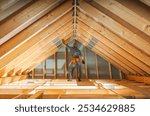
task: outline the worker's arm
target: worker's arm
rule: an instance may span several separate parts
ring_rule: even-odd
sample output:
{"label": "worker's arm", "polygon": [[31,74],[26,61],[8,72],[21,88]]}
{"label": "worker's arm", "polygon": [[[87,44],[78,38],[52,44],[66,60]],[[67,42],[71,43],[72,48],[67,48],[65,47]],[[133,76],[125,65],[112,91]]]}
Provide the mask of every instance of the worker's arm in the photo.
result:
{"label": "worker's arm", "polygon": [[65,40],[63,39],[62,38],[62,42],[64,46],[71,50],[73,48],[71,47],[67,44],[65,44]]}
{"label": "worker's arm", "polygon": [[80,53],[80,59],[82,60],[82,64],[86,64],[85,63],[84,59],[81,53],[81,50]]}

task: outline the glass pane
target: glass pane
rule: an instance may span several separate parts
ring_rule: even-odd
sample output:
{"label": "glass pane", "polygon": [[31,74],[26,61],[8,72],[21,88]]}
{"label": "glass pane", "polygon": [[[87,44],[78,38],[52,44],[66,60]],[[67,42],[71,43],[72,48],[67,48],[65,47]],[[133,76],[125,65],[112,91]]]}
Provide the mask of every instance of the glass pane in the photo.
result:
{"label": "glass pane", "polygon": [[111,66],[112,78],[113,79],[120,79],[119,70],[112,65]]}
{"label": "glass pane", "polygon": [[[108,64],[108,62],[106,60],[99,56],[97,54],[95,57],[95,53],[89,49],[83,46],[80,42],[76,41],[78,45],[78,47],[81,52],[83,57],[85,57],[84,54],[84,49],[86,49],[86,57],[87,69],[88,78],[91,79],[95,79],[97,78],[96,71],[96,56],[97,56],[98,68],[98,75],[100,79],[110,79]],[[68,73],[68,78],[69,76],[70,67],[71,59],[72,57],[69,49],[67,49],[67,55],[65,60],[65,47],[61,47],[56,54],[56,60],[57,68],[56,73],[57,71],[57,77],[58,79],[65,78],[65,73]],[[53,79],[54,77],[54,65],[55,61],[54,59],[54,55],[53,55],[46,59],[46,79]],[[35,67],[34,71],[35,73],[35,79],[42,79],[43,77],[43,61],[41,64],[36,67]],[[119,70],[112,65],[111,64],[112,78],[115,79],[120,79]],[[85,65],[81,63],[81,70],[82,74],[81,75],[81,79],[85,79],[86,78],[85,73]],[[72,40],[68,45],[72,47],[75,40]],[[65,71],[65,61],[67,61],[67,67],[68,71]],[[29,78],[32,78],[32,70],[29,74]],[[74,72],[74,78],[76,78],[76,69]]]}
{"label": "glass pane", "polygon": [[50,79],[48,78],[53,79],[54,77],[54,55],[50,56],[46,61],[46,79]]}
{"label": "glass pane", "polygon": [[63,47],[59,49],[57,53],[57,77],[58,79],[63,78],[64,80],[65,76],[65,47]]}
{"label": "glass pane", "polygon": [[34,70],[35,74],[35,77],[33,78],[38,79],[42,79],[43,77],[43,63],[42,63],[36,67],[35,68],[35,72]]}
{"label": "glass pane", "polygon": [[98,67],[99,77],[101,79],[110,79],[109,70],[108,66],[108,62],[101,57],[99,56],[97,56],[98,63]]}
{"label": "glass pane", "polygon": [[86,58],[87,66],[87,70],[88,78],[91,79],[96,79],[97,78],[96,73],[96,60],[95,53],[89,49],[87,47],[86,50]]}

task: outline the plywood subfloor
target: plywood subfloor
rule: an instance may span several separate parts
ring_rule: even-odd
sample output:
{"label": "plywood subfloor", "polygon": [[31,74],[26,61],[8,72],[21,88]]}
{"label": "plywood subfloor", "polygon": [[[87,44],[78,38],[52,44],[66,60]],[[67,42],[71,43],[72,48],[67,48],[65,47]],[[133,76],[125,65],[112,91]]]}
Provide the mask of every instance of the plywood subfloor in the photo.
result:
{"label": "plywood subfloor", "polygon": [[93,84],[90,80],[81,80],[83,81],[78,81],[77,84],[79,86],[94,86],[94,82]]}
{"label": "plywood subfloor", "polygon": [[[75,81],[77,80],[68,81],[65,79],[54,79],[56,80],[48,79],[28,79],[24,80],[7,84],[0,86],[0,98],[14,98],[14,96],[19,96],[18,98],[25,98],[30,96],[34,94],[39,91],[41,91],[44,93],[43,94],[42,98],[47,99],[69,99],[67,98],[74,99],[80,99],[84,98],[89,99],[108,99],[113,98],[111,99],[132,98],[150,98],[150,93],[149,95],[150,90],[150,86],[146,85],[145,85],[142,83],[137,83],[133,81],[121,80],[122,81],[110,80],[82,80],[81,82]],[[96,86],[98,85],[101,85],[101,87]],[[21,97],[23,96],[24,96],[26,97]],[[21,94],[22,96],[20,97]]]}

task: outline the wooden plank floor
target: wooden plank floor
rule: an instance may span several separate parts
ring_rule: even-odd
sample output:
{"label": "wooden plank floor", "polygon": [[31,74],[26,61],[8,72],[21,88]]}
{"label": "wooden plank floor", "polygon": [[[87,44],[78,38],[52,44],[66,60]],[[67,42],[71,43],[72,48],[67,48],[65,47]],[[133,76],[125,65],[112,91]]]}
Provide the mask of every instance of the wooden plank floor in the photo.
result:
{"label": "wooden plank floor", "polygon": [[[77,80],[68,81],[65,79],[57,79],[53,80],[49,79],[28,79],[20,81],[19,81],[8,84],[3,84],[5,85],[0,86],[0,98],[6,98],[10,99],[11,98],[15,98],[16,95],[17,97],[16,98],[27,98],[40,91],[44,92],[41,98],[46,99],[84,99],[82,98],[91,99],[113,99],[132,98],[150,98],[150,86],[142,83],[137,83],[133,81],[121,80],[122,81],[110,80],[83,80],[80,82],[75,81]],[[101,84],[101,87],[96,86]],[[22,96],[26,96],[27,97],[22,97]]]}
{"label": "wooden plank floor", "polygon": [[94,83],[90,82],[92,81],[86,80],[81,80],[83,81],[78,81],[77,84],[79,86],[94,86]]}

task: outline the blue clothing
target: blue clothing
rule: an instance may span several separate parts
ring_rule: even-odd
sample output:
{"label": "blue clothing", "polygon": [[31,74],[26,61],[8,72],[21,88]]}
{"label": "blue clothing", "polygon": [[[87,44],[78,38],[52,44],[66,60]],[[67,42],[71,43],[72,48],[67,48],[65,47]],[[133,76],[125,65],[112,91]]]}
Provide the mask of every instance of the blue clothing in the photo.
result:
{"label": "blue clothing", "polygon": [[79,58],[81,55],[81,51],[77,48],[71,47],[68,45],[66,45],[68,49],[70,49],[71,54],[73,58]]}
{"label": "blue clothing", "polygon": [[73,77],[73,73],[76,66],[77,66],[78,75],[77,76],[79,81],[81,78],[81,63],[80,62],[76,62],[76,64],[71,64],[70,73],[70,79],[74,78]]}
{"label": "blue clothing", "polygon": [[[73,73],[76,66],[77,66],[78,75],[76,76],[78,76],[78,80],[82,79],[81,78],[81,64],[78,60],[75,64],[71,64],[70,71],[70,79],[74,78],[73,77]],[[74,47],[70,47],[69,45],[66,45],[68,49],[70,49],[71,54],[73,58],[79,58],[81,56],[81,52],[78,48]]]}

